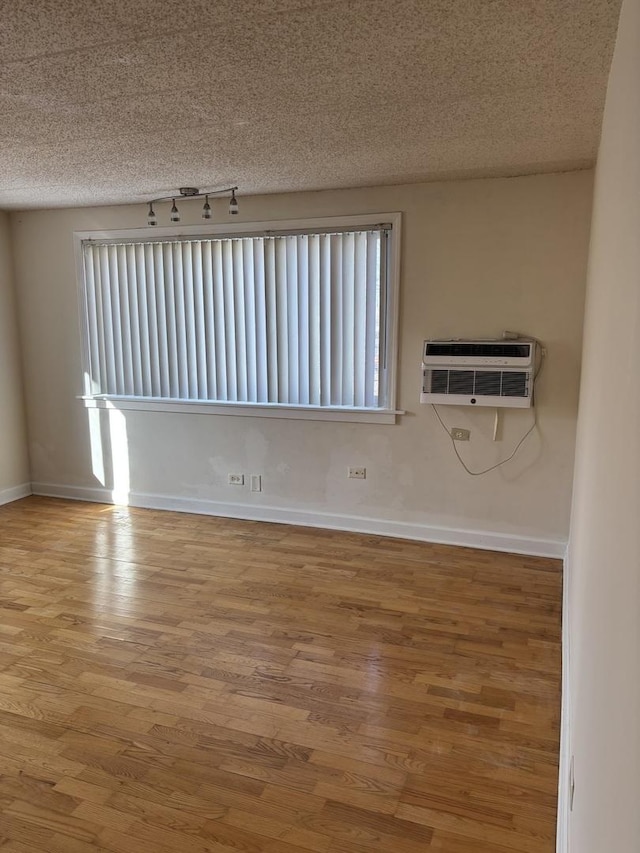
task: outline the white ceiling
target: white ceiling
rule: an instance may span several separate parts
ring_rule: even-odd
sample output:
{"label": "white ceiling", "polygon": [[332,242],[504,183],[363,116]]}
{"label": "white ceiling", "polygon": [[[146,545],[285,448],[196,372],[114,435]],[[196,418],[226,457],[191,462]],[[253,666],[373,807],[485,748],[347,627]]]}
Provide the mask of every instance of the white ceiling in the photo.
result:
{"label": "white ceiling", "polygon": [[508,175],[589,167],[596,154],[607,78],[621,0],[43,0],[0,0],[0,208],[11,209],[132,202],[167,193],[182,185],[222,187],[238,183],[242,194],[387,184],[458,177]]}

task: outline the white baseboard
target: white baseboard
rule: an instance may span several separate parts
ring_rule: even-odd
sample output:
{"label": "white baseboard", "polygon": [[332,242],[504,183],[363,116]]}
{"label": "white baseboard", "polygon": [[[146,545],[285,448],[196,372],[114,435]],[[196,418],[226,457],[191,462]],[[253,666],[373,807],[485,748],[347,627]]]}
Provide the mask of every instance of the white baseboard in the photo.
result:
{"label": "white baseboard", "polygon": [[570,552],[563,561],[562,643],[562,694],[560,756],[558,780],[558,797],[556,847],[556,853],[569,853],[570,847],[569,829],[571,802],[571,766],[572,754],[571,721],[572,708],[571,699],[570,662],[570,623],[569,600],[570,568]]}
{"label": "white baseboard", "polygon": [[[441,527],[399,521],[280,507],[266,507],[253,504],[230,503],[203,499],[131,492],[127,502],[131,506],[251,520],[340,530],[443,544],[563,559],[566,548],[565,541],[510,535],[501,533]],[[37,495],[105,503],[116,503],[109,489],[78,487],[47,483],[32,483],[32,491]]]}
{"label": "white baseboard", "polygon": [[28,496],[32,494],[32,487],[30,483],[26,483],[17,486],[2,490],[0,490],[0,506]]}

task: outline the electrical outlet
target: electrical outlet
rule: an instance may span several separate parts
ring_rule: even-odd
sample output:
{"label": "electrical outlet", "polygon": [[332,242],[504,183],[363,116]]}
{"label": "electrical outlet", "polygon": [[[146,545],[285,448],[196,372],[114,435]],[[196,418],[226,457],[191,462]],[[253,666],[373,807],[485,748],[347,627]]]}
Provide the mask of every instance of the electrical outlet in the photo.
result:
{"label": "electrical outlet", "polygon": [[349,467],[348,472],[348,478],[355,479],[366,479],[366,468],[360,467]]}
{"label": "electrical outlet", "polygon": [[261,475],[257,474],[252,474],[250,477],[250,488],[251,492],[262,492]]}
{"label": "electrical outlet", "polygon": [[450,431],[451,438],[457,441],[470,441],[470,430],[462,428],[458,428],[452,427]]}
{"label": "electrical outlet", "polygon": [[228,484],[231,485],[240,485],[240,486],[244,485],[244,474],[228,473]]}

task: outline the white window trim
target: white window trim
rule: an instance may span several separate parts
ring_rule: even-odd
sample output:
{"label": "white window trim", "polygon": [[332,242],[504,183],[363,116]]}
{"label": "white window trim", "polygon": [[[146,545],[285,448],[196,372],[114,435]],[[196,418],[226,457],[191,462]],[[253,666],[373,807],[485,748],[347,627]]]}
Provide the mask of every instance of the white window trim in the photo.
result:
{"label": "white window trim", "polygon": [[341,407],[319,407],[266,404],[227,403],[202,401],[149,399],[100,395],[93,396],[77,395],[86,408],[115,408],[126,411],[229,415],[274,418],[389,424],[396,424],[396,415],[404,413],[395,408],[398,346],[401,228],[401,212],[383,212],[370,214],[312,218],[158,227],[145,226],[138,228],[116,230],[78,231],[73,234],[76,269],[82,350],[82,366],[79,381],[80,387],[84,387],[83,374],[89,362],[89,338],[85,319],[86,314],[82,244],[84,240],[139,240],[260,233],[267,231],[306,230],[334,228],[353,228],[373,226],[383,222],[391,224],[393,237],[388,258],[389,279],[386,328],[388,361],[387,366],[388,408],[368,409]]}
{"label": "white window trim", "polygon": [[252,404],[229,402],[212,402],[184,400],[170,400],[108,396],[90,397],[81,397],[86,408],[95,409],[116,409],[124,411],[142,411],[210,415],[209,414],[305,420],[326,420],[333,421],[392,424],[396,422],[396,415],[405,413],[397,410],[363,408],[294,406],[274,403]]}

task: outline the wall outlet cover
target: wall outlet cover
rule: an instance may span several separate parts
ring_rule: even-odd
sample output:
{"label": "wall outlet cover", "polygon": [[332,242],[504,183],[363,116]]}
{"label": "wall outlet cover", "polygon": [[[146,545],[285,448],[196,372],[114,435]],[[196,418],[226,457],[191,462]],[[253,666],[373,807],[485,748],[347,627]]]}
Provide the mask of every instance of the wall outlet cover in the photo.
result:
{"label": "wall outlet cover", "polygon": [[453,440],[460,441],[470,441],[470,430],[462,428],[458,428],[452,427],[450,431],[451,436]]}

